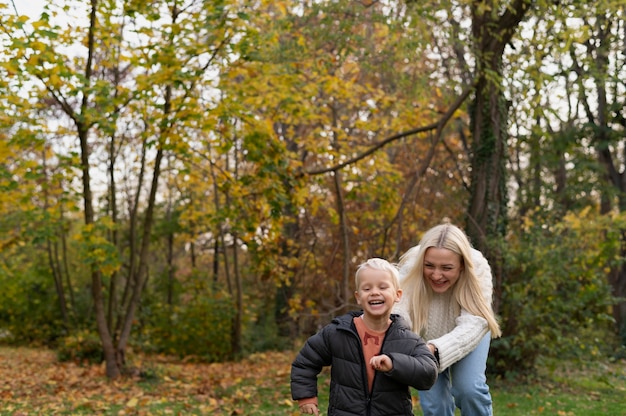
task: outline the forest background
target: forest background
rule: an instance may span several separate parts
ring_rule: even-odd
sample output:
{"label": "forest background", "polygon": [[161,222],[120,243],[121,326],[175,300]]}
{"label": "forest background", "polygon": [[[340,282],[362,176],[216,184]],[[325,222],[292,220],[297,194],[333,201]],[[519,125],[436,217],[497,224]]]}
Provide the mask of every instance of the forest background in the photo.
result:
{"label": "forest background", "polygon": [[619,356],[626,341],[626,69],[625,6],[621,1],[396,1],[90,0],[49,1],[35,19],[20,13],[15,1],[0,1],[2,56],[0,67],[0,336],[6,344],[53,347],[61,359],[103,360],[110,379],[124,374],[128,349],[215,362],[239,358],[255,352],[296,347],[334,315],[354,307],[352,281],[356,265],[373,255],[396,261],[430,227],[447,218],[462,226],[493,267],[496,309],[505,335],[492,343],[489,371],[512,376],[532,373],[539,357]]}

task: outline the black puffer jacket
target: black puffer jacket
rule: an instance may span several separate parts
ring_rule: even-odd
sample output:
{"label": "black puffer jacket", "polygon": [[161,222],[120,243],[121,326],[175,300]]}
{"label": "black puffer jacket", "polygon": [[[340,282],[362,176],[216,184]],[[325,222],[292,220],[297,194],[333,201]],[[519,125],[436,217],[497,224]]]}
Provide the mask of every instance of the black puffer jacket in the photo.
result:
{"label": "black puffer jacket", "polygon": [[387,373],[376,372],[371,393],[368,393],[368,383],[361,342],[353,321],[354,316],[359,316],[363,312],[352,312],[336,318],[316,334],[310,337],[291,365],[291,392],[294,400],[317,397],[317,376],[324,366],[331,366],[330,396],[328,410],[328,416],[402,416],[413,415],[411,397],[409,386],[422,390],[430,389],[436,380],[438,372],[434,357],[422,339],[405,326],[403,319],[396,315],[391,316],[392,322],[385,336],[380,353],[388,355],[393,360],[393,370]]}

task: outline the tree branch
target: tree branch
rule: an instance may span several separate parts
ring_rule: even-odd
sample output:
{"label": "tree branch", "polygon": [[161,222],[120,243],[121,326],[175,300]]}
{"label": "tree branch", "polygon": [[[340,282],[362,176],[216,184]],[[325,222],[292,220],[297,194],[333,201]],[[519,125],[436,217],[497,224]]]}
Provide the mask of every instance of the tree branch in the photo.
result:
{"label": "tree branch", "polygon": [[436,137],[439,138],[443,129],[452,116],[464,102],[476,85],[476,79],[470,86],[469,85],[448,109],[439,120],[431,124],[413,129],[393,135],[374,145],[362,153],[337,165],[319,169],[304,171],[301,175],[318,175],[338,170],[355,163],[365,158],[390,143],[402,138],[432,130],[437,130]]}

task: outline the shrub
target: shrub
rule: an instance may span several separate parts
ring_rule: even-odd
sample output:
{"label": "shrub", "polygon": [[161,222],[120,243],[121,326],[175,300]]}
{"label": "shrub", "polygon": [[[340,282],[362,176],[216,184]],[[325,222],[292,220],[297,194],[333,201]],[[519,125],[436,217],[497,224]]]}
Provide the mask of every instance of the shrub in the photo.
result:
{"label": "shrub", "polygon": [[26,269],[12,274],[0,273],[0,285],[2,289],[0,293],[0,328],[11,336],[5,338],[3,341],[18,345],[49,346],[53,345],[56,339],[66,334],[62,320],[56,294],[52,285],[48,284],[53,278],[41,270]]}
{"label": "shrub", "polygon": [[103,361],[103,355],[101,342],[98,334],[87,330],[81,330],[74,334],[63,338],[59,340],[56,351],[58,360],[63,362],[68,361],[73,361],[79,363],[91,363],[96,364]]}
{"label": "shrub", "polygon": [[219,361],[231,357],[231,339],[232,321],[234,314],[233,302],[227,294],[220,292],[200,295],[182,305],[152,304],[149,309],[145,308],[142,313],[146,318],[146,323],[143,329],[144,349],[156,352],[174,355],[181,357],[194,357],[199,360],[211,362]]}
{"label": "shrub", "polygon": [[568,215],[560,220],[552,218],[528,218],[523,229],[511,236],[505,264],[507,270],[504,279],[500,313],[503,326],[503,337],[492,342],[491,368],[501,374],[526,374],[532,372],[539,356],[581,358],[599,354],[596,338],[583,336],[582,334],[603,331],[606,340],[611,333],[612,319],[609,309],[614,302],[607,277],[611,265],[616,265],[619,234],[615,229],[614,219],[592,214],[586,209],[579,213]]}

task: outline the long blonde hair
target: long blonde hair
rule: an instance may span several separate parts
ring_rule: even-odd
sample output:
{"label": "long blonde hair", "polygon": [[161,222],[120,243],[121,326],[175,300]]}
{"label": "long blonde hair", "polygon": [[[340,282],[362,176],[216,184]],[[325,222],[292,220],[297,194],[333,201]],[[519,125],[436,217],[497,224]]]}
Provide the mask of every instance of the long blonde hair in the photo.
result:
{"label": "long blonde hair", "polygon": [[[458,227],[448,223],[444,223],[434,227],[427,231],[422,238],[419,245],[408,251],[400,258],[399,264],[402,276],[401,284],[404,299],[407,303],[407,310],[412,323],[412,330],[423,335],[427,325],[430,305],[433,295],[432,288],[427,283],[424,277],[424,258],[426,250],[431,247],[448,249],[460,255],[463,268],[456,283],[452,288],[452,295],[461,308],[466,310],[471,314],[486,319],[493,338],[501,336],[501,331],[491,305],[491,293],[483,293],[481,284],[475,270],[471,254],[473,249],[465,233]],[[488,270],[490,279],[492,273]]]}

